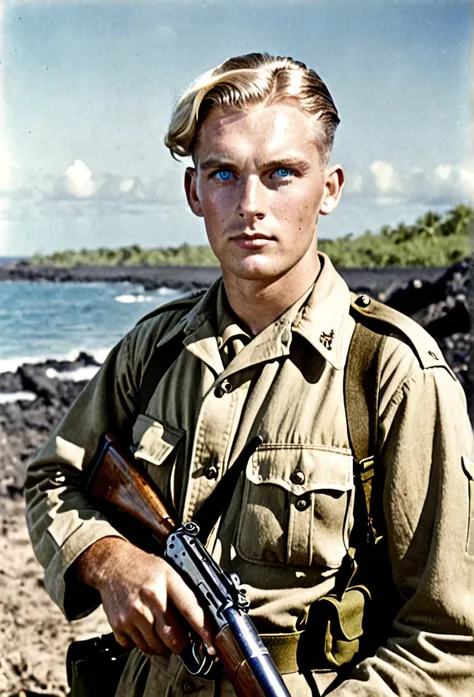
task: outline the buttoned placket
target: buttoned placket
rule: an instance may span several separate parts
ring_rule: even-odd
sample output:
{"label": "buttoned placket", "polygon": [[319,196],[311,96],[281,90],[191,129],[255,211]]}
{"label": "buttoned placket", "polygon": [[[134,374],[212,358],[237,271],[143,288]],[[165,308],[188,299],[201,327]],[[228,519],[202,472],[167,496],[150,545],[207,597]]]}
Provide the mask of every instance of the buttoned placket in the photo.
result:
{"label": "buttoned placket", "polygon": [[[242,414],[250,385],[250,380],[241,381],[241,372],[266,361],[289,354],[290,334],[289,322],[276,323],[268,334],[264,332],[253,340],[251,351],[241,350],[224,370],[220,356],[217,340],[201,327],[200,333],[206,335],[205,340],[199,340],[197,336],[190,335],[186,341],[187,349],[204,362],[209,370],[213,371],[216,379],[203,397],[196,424],[191,459],[193,469],[188,482],[183,511],[183,520],[190,520],[203,501],[207,499],[229,467],[229,463],[239,453],[234,451],[233,446],[242,418]],[[209,479],[206,475],[210,467],[217,468],[217,476]],[[281,341],[276,340],[276,335],[280,335]]]}
{"label": "buttoned placket", "polygon": [[202,399],[195,427],[191,457],[192,469],[188,482],[183,511],[183,520],[190,520],[203,501],[207,499],[228,468],[229,461],[236,430],[249,386],[248,382],[241,384],[220,379],[224,369],[216,338],[213,333],[209,320],[206,319],[197,329],[189,334],[185,342],[187,350],[200,359],[213,374],[215,379]]}

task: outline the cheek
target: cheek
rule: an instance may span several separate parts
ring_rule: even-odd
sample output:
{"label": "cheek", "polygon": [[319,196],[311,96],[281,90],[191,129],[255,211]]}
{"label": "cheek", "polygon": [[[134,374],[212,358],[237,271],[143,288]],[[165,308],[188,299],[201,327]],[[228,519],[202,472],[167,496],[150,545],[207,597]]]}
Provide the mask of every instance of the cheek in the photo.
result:
{"label": "cheek", "polygon": [[221,216],[229,208],[228,195],[225,191],[210,192],[201,199],[204,213],[210,217]]}

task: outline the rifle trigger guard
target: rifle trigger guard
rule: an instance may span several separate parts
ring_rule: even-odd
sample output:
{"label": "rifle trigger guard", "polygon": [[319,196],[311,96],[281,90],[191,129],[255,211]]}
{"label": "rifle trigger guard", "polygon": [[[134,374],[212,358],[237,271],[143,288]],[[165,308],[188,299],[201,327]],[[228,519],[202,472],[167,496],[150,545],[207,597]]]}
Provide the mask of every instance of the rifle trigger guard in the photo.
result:
{"label": "rifle trigger guard", "polygon": [[218,669],[218,665],[214,659],[207,654],[201,643],[200,645],[192,641],[191,641],[183,651],[179,655],[179,656],[187,671],[194,676],[207,679],[215,679],[219,671]]}

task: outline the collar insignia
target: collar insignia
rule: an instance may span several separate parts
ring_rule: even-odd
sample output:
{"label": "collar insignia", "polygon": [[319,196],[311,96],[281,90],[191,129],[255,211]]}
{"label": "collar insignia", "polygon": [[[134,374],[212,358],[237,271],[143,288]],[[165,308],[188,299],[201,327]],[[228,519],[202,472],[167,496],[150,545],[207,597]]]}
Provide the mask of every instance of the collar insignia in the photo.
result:
{"label": "collar insignia", "polygon": [[332,345],[335,333],[333,329],[331,329],[328,333],[324,332],[322,332],[319,338],[319,340],[327,350],[331,350],[332,349]]}

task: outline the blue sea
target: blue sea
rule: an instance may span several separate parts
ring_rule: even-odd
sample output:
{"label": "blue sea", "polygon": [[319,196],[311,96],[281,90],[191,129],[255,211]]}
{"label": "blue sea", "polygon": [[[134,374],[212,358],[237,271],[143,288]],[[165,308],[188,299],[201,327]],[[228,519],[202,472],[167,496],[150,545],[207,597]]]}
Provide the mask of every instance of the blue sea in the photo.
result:
{"label": "blue sea", "polygon": [[161,304],[179,297],[182,293],[164,287],[153,291],[144,291],[143,286],[124,283],[120,284],[99,283],[95,284],[16,281],[0,281],[0,372],[15,371],[18,366],[24,363],[40,362],[48,358],[72,361],[81,350],[91,354],[101,363],[109,351],[122,336],[143,316]]}

